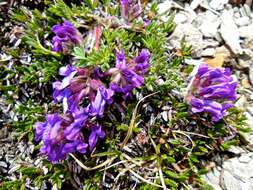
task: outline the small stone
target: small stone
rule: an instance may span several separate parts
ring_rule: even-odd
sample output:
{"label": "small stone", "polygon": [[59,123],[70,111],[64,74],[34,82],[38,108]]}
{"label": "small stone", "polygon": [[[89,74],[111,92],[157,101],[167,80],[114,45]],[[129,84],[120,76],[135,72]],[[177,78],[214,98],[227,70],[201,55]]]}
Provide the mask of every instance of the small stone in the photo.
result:
{"label": "small stone", "polygon": [[205,0],[193,0],[190,5],[190,7],[193,11],[194,10]]}
{"label": "small stone", "polygon": [[161,14],[165,13],[171,9],[172,5],[172,1],[170,0],[166,0],[168,1],[164,1],[163,3],[158,4],[157,9],[158,9],[158,13]]}
{"label": "small stone", "polygon": [[183,12],[179,12],[179,13],[175,15],[174,20],[174,21],[176,24],[183,23],[187,22],[188,18],[187,14]]}
{"label": "small stone", "polygon": [[209,4],[210,7],[216,10],[222,10],[224,7],[224,5],[228,4],[228,0],[212,0]]}
{"label": "small stone", "polygon": [[240,153],[245,153],[245,150],[240,147],[236,146],[235,147],[234,145],[230,147],[228,151],[233,153],[237,155],[242,154]]}
{"label": "small stone", "polygon": [[244,26],[239,28],[239,33],[240,37],[244,38],[253,39],[253,31],[252,33],[253,29],[253,24],[250,25],[246,26]]}
{"label": "small stone", "polygon": [[253,107],[249,106],[248,105],[247,110],[251,115],[253,115]]}
{"label": "small stone", "polygon": [[[253,68],[250,68],[249,71],[249,76],[250,82],[253,86]],[[252,113],[253,113],[253,112],[252,111]]]}
{"label": "small stone", "polygon": [[[240,18],[241,16],[239,12],[235,12],[234,15],[235,18]],[[237,7],[236,6],[236,8],[237,8]]]}
{"label": "small stone", "polygon": [[165,122],[166,121],[167,123],[168,119],[168,112],[167,111],[163,111],[161,114],[161,115]]}
{"label": "small stone", "polygon": [[8,174],[12,174],[13,173],[19,169],[20,169],[21,165],[19,164],[18,164],[14,166],[8,171]]}
{"label": "small stone", "polygon": [[222,37],[226,43],[231,49],[235,54],[240,54],[242,53],[242,49],[240,45],[239,36],[239,31],[237,26],[234,22],[231,11],[225,10],[224,10],[221,17],[222,21],[220,29],[220,32]]}
{"label": "small stone", "polygon": [[169,42],[174,48],[179,49],[181,48],[181,43],[184,38],[186,44],[192,46],[192,54],[193,58],[197,58],[201,57],[201,53],[203,48],[203,36],[201,32],[195,27],[191,24],[190,23],[187,23],[183,24],[178,24],[172,35],[169,38]]}
{"label": "small stone", "polygon": [[242,8],[240,10],[242,15],[246,16],[251,17],[251,8],[246,4],[244,4]]}
{"label": "small stone", "polygon": [[202,33],[205,37],[216,37],[218,30],[219,24],[220,26],[220,22],[218,19],[217,22],[209,21],[202,22],[204,23],[199,27],[201,28],[199,28]]}
{"label": "small stone", "polygon": [[231,173],[226,170],[225,169],[223,177],[224,181],[224,184],[226,188],[226,190],[241,190],[239,183],[239,182]]}
{"label": "small stone", "polygon": [[[249,82],[248,77],[245,77],[241,79],[241,83],[244,88],[247,89],[251,89],[252,87],[252,86]],[[239,107],[241,108],[245,108],[245,106],[243,107]]]}
{"label": "small stone", "polygon": [[242,156],[238,158],[239,161],[243,163],[247,163],[252,160],[251,159],[250,157],[246,155],[242,155]]}
{"label": "small stone", "polygon": [[240,18],[234,19],[236,24],[240,27],[241,26],[246,26],[251,24],[251,21],[249,17],[245,16],[241,17]]}
{"label": "small stone", "polygon": [[3,168],[7,168],[8,166],[6,162],[0,161],[0,167]]}
{"label": "small stone", "polygon": [[212,47],[213,48],[215,48],[219,46],[219,42],[213,39],[204,39],[203,43],[203,47],[204,49]]}
{"label": "small stone", "polygon": [[206,56],[210,57],[214,57],[215,53],[215,49],[213,48],[208,48],[203,50],[201,55],[205,57]]}

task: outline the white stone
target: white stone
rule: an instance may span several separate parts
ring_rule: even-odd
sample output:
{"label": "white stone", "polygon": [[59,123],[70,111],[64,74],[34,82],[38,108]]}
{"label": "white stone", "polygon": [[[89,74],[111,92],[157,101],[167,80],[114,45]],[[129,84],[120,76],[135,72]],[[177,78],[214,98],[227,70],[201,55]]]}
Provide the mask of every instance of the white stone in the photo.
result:
{"label": "white stone", "polygon": [[201,55],[203,56],[214,57],[215,53],[215,49],[213,48],[208,48],[203,50]]}
{"label": "white stone", "polygon": [[170,0],[166,0],[168,1],[164,1],[163,3],[158,4],[157,9],[158,9],[158,13],[161,14],[163,14],[170,10],[172,6],[172,1]]}
{"label": "white stone", "polygon": [[228,4],[228,0],[212,0],[209,4],[210,7],[216,10],[222,10],[224,7],[224,5]]}
{"label": "white stone", "polygon": [[181,42],[184,37],[186,44],[191,45],[194,52],[201,50],[202,52],[203,37],[201,32],[191,24],[190,23],[186,23],[184,24],[178,24],[172,35],[169,37],[169,41],[172,46],[177,49],[180,49],[181,47]]}
{"label": "white stone", "polygon": [[244,26],[239,28],[239,33],[240,37],[244,38],[253,39],[253,24],[246,26]]}
{"label": "white stone", "polygon": [[240,147],[236,146],[234,146],[234,145],[230,147],[228,151],[234,153],[234,154],[238,154],[245,153],[245,150]]}
{"label": "white stone", "polygon": [[237,13],[234,13],[234,17],[236,18],[240,18],[241,16],[239,12],[235,12]]}
{"label": "white stone", "polygon": [[191,9],[194,10],[205,0],[193,0],[190,5]]}
{"label": "white stone", "polygon": [[183,12],[180,12],[176,14],[174,18],[174,22],[177,24],[184,23],[188,21],[189,17],[188,15],[187,17],[187,14]]}
{"label": "white stone", "polygon": [[252,160],[251,159],[250,157],[246,155],[242,155],[242,156],[238,158],[239,161],[243,163],[247,163]]}
{"label": "white stone", "polygon": [[220,32],[222,37],[226,43],[231,49],[235,54],[240,54],[243,52],[241,46],[240,47],[239,36],[239,32],[238,28],[235,23],[233,19],[232,14],[230,11],[226,10],[224,10],[221,17],[222,21],[220,29]]}
{"label": "white stone", "polygon": [[242,17],[238,18],[236,18],[234,19],[236,24],[239,26],[246,26],[252,23],[251,22],[251,21],[249,17],[245,16]]}
{"label": "white stone", "polygon": [[199,28],[202,33],[205,37],[215,37],[218,31],[218,28],[220,24],[219,20],[218,22],[206,21],[207,22],[203,22],[203,23]]}
{"label": "white stone", "polygon": [[226,170],[224,172],[223,178],[224,176],[224,182],[226,189],[227,190],[241,190],[240,186],[237,179],[229,172]]}

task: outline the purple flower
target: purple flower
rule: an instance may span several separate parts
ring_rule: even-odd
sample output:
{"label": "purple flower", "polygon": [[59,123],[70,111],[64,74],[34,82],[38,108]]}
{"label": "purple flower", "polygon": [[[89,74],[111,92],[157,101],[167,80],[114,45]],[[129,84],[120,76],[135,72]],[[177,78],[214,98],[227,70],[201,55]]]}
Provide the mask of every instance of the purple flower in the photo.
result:
{"label": "purple flower", "polygon": [[36,129],[35,136],[35,140],[37,141],[41,140],[43,142],[43,146],[40,149],[41,153],[47,155],[48,159],[53,163],[55,163],[66,158],[68,154],[77,151],[81,153],[85,153],[88,146],[83,140],[81,133],[76,134],[74,138],[70,140],[66,138],[64,132],[67,126],[70,125],[73,119],[69,116],[65,116],[65,117],[59,115],[55,113],[56,114],[51,114],[47,115],[46,120],[46,122],[37,122],[35,125]]}
{"label": "purple flower", "polygon": [[232,75],[230,69],[213,68],[209,68],[207,64],[202,64],[199,68],[197,73],[193,81],[189,92],[186,99],[190,103],[192,107],[191,109],[193,113],[206,112],[212,116],[212,120],[215,121],[222,119],[228,109],[233,106],[232,101],[236,100],[236,88],[237,84],[236,77]]}
{"label": "purple flower", "polygon": [[77,69],[69,65],[65,66],[67,67],[62,67],[60,70],[60,74],[66,77],[61,81],[63,82],[58,81],[54,82],[53,85],[54,92],[53,93],[53,98],[58,102],[62,102],[63,104],[63,112],[66,113],[69,111],[74,112],[76,112],[80,110],[79,105],[86,96],[88,96],[89,100],[91,101],[95,99],[96,94],[97,90],[102,83],[99,79],[94,79],[91,77],[97,77],[97,75],[102,75],[103,73],[98,70],[96,70],[92,73],[86,69]]}
{"label": "purple flower", "polygon": [[111,104],[112,102],[112,96],[114,95],[114,91],[110,89],[106,89],[104,86],[100,86],[97,91],[97,94],[94,101],[88,106],[90,116],[97,116],[102,117],[104,112],[105,106],[107,104]]}
{"label": "purple flower", "polygon": [[125,98],[129,96],[131,96],[131,92],[134,88],[139,87],[144,84],[144,75],[147,71],[149,67],[149,52],[146,50],[142,50],[139,56],[138,56],[132,61],[128,64],[127,62],[123,51],[117,52],[116,57],[116,67],[108,70],[106,74],[112,75],[112,80],[110,85],[110,89],[114,90],[116,92],[125,94],[124,96]]}
{"label": "purple flower", "polygon": [[89,141],[88,139],[89,143],[90,150],[91,152],[94,148],[97,142],[98,138],[102,139],[103,138],[105,137],[105,132],[103,131],[101,126],[97,125],[92,125],[91,129],[91,133],[89,137]]}
{"label": "purple flower", "polygon": [[72,113],[73,117],[73,121],[70,125],[65,128],[64,133],[65,138],[69,140],[75,140],[80,134],[81,130],[85,125],[88,119],[88,113],[86,109],[82,109],[84,110]]}
{"label": "purple flower", "polygon": [[135,70],[140,72],[140,73],[144,75],[147,71],[148,70],[150,65],[149,64],[149,60],[150,54],[148,50],[147,49],[143,49],[140,53],[139,56],[137,56],[134,60],[135,64],[136,62]]}
{"label": "purple flower", "polygon": [[53,51],[57,51],[68,52],[68,47],[74,44],[76,45],[81,43],[82,37],[78,30],[68,21],[64,21],[62,25],[55,25],[52,27],[52,31],[56,34],[55,35],[53,38]]}

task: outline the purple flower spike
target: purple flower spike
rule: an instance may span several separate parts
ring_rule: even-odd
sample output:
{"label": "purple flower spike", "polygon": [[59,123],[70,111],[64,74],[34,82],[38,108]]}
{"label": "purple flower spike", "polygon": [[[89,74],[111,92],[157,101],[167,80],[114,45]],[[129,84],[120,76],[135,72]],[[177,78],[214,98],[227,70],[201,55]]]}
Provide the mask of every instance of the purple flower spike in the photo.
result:
{"label": "purple flower spike", "polygon": [[147,71],[149,67],[149,54],[148,50],[143,49],[140,54],[129,63],[127,63],[124,52],[122,51],[116,53],[116,67],[112,68],[107,71],[107,74],[112,75],[112,80],[110,85],[110,89],[114,90],[116,92],[124,94],[124,98],[130,97],[131,93],[134,88],[142,86],[144,82],[144,75]]}
{"label": "purple flower spike", "polygon": [[82,37],[78,30],[68,21],[63,21],[65,22],[61,25],[55,25],[52,27],[52,31],[54,32],[56,36],[53,37],[53,51],[57,51],[68,52],[68,47],[74,44],[75,45],[77,45],[81,43],[82,39]]}
{"label": "purple flower spike", "polygon": [[143,49],[140,53],[139,56],[137,56],[134,60],[136,64],[135,69],[143,74],[145,74],[149,68],[150,64],[149,66],[149,60],[150,54],[148,50],[147,49]]}
{"label": "purple flower spike", "polygon": [[214,68],[209,68],[207,64],[204,64],[199,67],[197,74],[193,80],[192,85],[190,89],[186,98],[189,104],[191,104],[191,109],[193,113],[205,112],[209,113],[212,117],[212,121],[218,121],[223,118],[229,108],[233,106],[232,101],[236,100],[236,89],[237,85],[236,76],[232,75],[230,69]]}
{"label": "purple flower spike", "polygon": [[70,125],[72,121],[72,117],[68,116],[63,117],[57,114],[49,114],[46,118],[46,122],[42,123],[43,122],[37,122],[35,125],[36,129],[35,136],[35,140],[37,141],[41,140],[43,143],[43,145],[40,150],[42,154],[45,154],[52,163],[55,163],[66,158],[68,154],[73,152],[78,151],[82,153],[85,153],[88,146],[85,142],[84,144],[84,142],[80,132],[75,134],[75,136],[71,139],[67,139],[65,136],[65,129]]}
{"label": "purple flower spike", "polygon": [[111,104],[112,102],[112,96],[114,95],[114,91],[110,89],[105,89],[105,87],[104,86],[100,86],[98,90],[97,89],[97,94],[94,101],[90,103],[88,110],[89,108],[89,114],[92,116],[97,116],[102,117],[104,112],[105,106],[107,104]]}
{"label": "purple flower spike", "polygon": [[90,135],[89,138],[89,144],[90,150],[91,152],[94,148],[97,142],[98,138],[102,139],[103,138],[105,137],[105,132],[103,131],[101,126],[97,125],[93,125],[91,129],[92,130]]}

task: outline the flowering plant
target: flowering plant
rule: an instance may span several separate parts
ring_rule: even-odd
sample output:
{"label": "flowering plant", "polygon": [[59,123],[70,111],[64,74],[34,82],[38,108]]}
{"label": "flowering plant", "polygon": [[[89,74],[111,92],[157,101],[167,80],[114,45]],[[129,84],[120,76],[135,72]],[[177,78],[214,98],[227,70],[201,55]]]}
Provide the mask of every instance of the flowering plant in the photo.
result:
{"label": "flowering plant", "polygon": [[[68,153],[77,151],[81,153],[87,153],[86,149],[89,145],[89,151],[93,150],[99,138],[101,139],[105,137],[105,132],[97,119],[103,118],[105,110],[107,106],[114,105],[114,94],[121,94],[125,100],[131,97],[133,89],[137,88],[144,84],[144,74],[148,71],[149,65],[149,50],[143,49],[138,56],[128,62],[127,61],[123,50],[116,53],[116,63],[114,68],[111,68],[103,73],[99,67],[80,68],[69,64],[60,68],[59,75],[64,77],[62,81],[57,81],[53,83],[53,97],[56,102],[62,103],[63,107],[63,116],[56,113],[47,115],[44,123],[39,122],[35,124],[36,129],[35,140],[42,140],[44,145],[41,148],[41,153],[46,154],[51,162],[56,162],[65,159]],[[56,50],[61,51],[63,43],[68,42],[80,42],[79,33],[72,25],[69,21],[64,21],[63,25],[57,25],[53,27],[53,31],[58,35],[52,39]],[[88,143],[84,137],[83,132],[88,133]],[[87,106],[82,106],[85,101],[87,102]],[[60,39],[59,36],[64,36],[64,40]]]}
{"label": "flowering plant", "polygon": [[186,98],[187,102],[191,105],[191,111],[194,113],[205,112],[209,113],[212,117],[212,121],[218,121],[222,119],[228,109],[233,106],[232,102],[236,100],[236,88],[237,84],[236,77],[230,73],[232,72],[228,68],[224,69],[220,68],[211,68],[206,64],[202,64],[199,68],[196,75],[193,79],[192,83],[191,83],[189,91]]}

